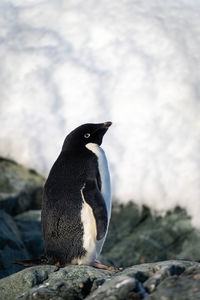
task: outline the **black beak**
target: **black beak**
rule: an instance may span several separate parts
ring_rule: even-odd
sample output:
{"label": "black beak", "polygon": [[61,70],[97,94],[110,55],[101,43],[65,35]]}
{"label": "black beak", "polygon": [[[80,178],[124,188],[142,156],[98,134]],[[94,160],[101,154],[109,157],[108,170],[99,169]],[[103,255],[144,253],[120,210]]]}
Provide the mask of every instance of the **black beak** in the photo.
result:
{"label": "black beak", "polygon": [[104,122],[104,127],[109,128],[112,124],[112,122],[108,121],[109,122]]}

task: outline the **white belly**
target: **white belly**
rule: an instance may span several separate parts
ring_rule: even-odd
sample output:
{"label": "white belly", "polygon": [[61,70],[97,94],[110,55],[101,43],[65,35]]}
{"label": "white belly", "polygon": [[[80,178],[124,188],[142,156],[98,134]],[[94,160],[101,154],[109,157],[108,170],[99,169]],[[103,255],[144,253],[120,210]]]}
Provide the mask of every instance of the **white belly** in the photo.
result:
{"label": "white belly", "polygon": [[[97,156],[98,160],[98,166],[101,179],[102,186],[101,187],[101,193],[104,199],[106,205],[108,218],[108,222],[107,229],[108,230],[109,223],[111,214],[111,191],[110,178],[107,160],[105,154],[103,150],[99,145],[93,143],[89,143],[85,146],[90,150]],[[96,259],[99,255],[102,249],[107,233],[107,231],[104,237],[104,238],[98,241],[97,241],[95,237],[95,246],[96,246],[93,254],[93,258]],[[88,232],[88,236],[90,235],[91,237],[91,233]],[[93,224],[93,218],[90,223]],[[95,229],[96,227],[96,221],[95,223]],[[93,231],[90,228],[91,232]],[[94,219],[94,214],[93,217]]]}
{"label": "white belly", "polygon": [[87,252],[86,256],[80,258],[71,263],[74,264],[72,263],[78,264],[88,264],[96,258],[95,256],[96,250],[96,240],[97,232],[96,223],[92,208],[90,206],[85,200],[83,192],[84,186],[81,190],[81,194],[83,202],[82,206],[81,215],[81,219],[83,226],[83,247]]}

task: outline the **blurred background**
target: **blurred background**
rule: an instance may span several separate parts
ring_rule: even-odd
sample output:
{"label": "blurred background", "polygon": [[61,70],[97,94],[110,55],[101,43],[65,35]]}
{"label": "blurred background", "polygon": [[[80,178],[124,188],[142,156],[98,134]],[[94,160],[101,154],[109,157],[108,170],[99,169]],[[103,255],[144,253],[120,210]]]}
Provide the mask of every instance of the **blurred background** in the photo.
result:
{"label": "blurred background", "polygon": [[200,54],[200,2],[195,0],[162,1],[157,0],[145,1],[81,1],[2,0],[0,6],[0,67],[0,118],[1,122],[0,141],[0,154],[13,159],[36,170],[46,176],[59,153],[65,136],[77,126],[86,122],[101,122],[111,120],[113,124],[104,140],[103,147],[107,154],[111,171],[113,191],[113,196],[124,203],[133,198],[138,204],[146,204],[155,209],[168,209],[178,204],[186,208],[196,226],[200,227],[200,159],[199,155],[200,145],[200,99]]}
{"label": "blurred background", "polygon": [[192,218],[193,225],[200,228],[200,96],[200,2],[195,0],[149,0],[116,1],[112,0],[93,1],[71,0],[1,0],[0,7],[0,119],[1,124],[0,137],[0,155],[15,161],[46,176],[59,153],[65,136],[77,126],[87,122],[97,122],[112,121],[113,125],[106,134],[103,144],[110,167],[114,200],[124,204],[131,200],[141,207],[146,204],[153,211],[163,212],[178,206],[183,207]]}

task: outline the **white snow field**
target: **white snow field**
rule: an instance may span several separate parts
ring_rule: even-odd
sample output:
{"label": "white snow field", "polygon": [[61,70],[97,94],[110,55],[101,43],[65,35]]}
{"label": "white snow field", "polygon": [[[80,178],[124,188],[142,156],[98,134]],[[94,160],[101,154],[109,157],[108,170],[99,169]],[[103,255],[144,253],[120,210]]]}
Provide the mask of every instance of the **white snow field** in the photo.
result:
{"label": "white snow field", "polygon": [[65,137],[74,127],[87,122],[113,121],[113,125],[104,138],[103,147],[107,155],[111,172],[113,196],[121,201],[126,202],[131,199],[140,204],[147,204],[153,209],[164,210],[172,208],[177,205],[187,208],[188,213],[193,216],[193,224],[200,228],[200,41],[200,1],[190,0],[100,0],[1,0],[0,9],[0,155],[12,158],[47,175],[52,164],[58,155]]}

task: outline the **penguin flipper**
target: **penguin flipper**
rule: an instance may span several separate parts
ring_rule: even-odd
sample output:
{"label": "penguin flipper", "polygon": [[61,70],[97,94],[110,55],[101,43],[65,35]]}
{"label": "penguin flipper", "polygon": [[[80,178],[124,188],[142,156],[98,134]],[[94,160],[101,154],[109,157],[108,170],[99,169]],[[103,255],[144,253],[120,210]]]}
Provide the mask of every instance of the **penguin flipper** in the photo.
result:
{"label": "penguin flipper", "polygon": [[93,211],[94,216],[96,221],[97,231],[97,240],[101,240],[105,235],[107,230],[108,220],[107,210],[105,202],[103,197],[98,187],[97,180],[87,180],[87,181],[84,188],[82,192],[83,192],[84,200],[89,204]]}

